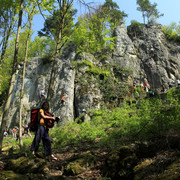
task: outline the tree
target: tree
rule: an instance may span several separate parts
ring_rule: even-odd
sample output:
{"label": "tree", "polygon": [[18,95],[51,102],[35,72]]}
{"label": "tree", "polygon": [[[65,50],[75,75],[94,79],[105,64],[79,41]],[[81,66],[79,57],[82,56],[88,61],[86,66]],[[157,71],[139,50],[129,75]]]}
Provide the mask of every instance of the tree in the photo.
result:
{"label": "tree", "polygon": [[[68,16],[71,17],[71,11],[75,0],[50,0],[48,1],[42,0],[39,2],[38,0],[39,8],[40,6],[40,5],[44,7],[44,6],[48,8],[45,9],[50,11],[49,12],[50,14],[54,14],[50,12],[55,9],[53,5],[50,6],[50,4],[55,4],[57,8],[58,7],[54,13],[55,16],[57,12],[58,13],[59,21],[58,20],[59,24],[58,31],[54,33],[55,32],[51,31],[49,31],[55,35],[56,34],[57,34],[56,41],[56,45],[54,57],[50,79],[49,87],[48,90],[47,99],[49,100],[53,97],[54,93],[55,77],[55,72],[57,68],[57,57],[60,53],[62,49],[62,48],[67,42],[64,37],[64,33],[67,26],[68,18]],[[84,0],[76,0],[78,1],[84,5],[87,5]],[[43,17],[45,16],[41,13],[43,16]],[[51,30],[53,30],[52,28]],[[66,41],[63,41],[64,40]]]}
{"label": "tree", "polygon": [[[38,34],[41,38],[43,36],[51,38],[53,35],[53,37],[56,42],[58,41],[58,37],[60,29],[60,24],[62,20],[60,14],[61,14],[59,9],[53,11],[53,15],[49,17],[45,20],[44,27],[42,30],[38,32]],[[74,24],[73,22],[74,18],[73,18],[77,11],[71,8],[68,12],[65,18],[65,24],[64,28],[62,32],[61,45],[60,52],[66,42],[68,41],[73,31],[72,27],[73,29]]]}
{"label": "tree", "polygon": [[167,38],[167,39],[175,41],[180,43],[180,23],[179,25],[174,22],[172,23],[171,24],[167,26],[163,26],[163,28],[162,29]]}
{"label": "tree", "polygon": [[160,17],[164,15],[165,14],[160,14],[160,12],[156,9],[157,5],[157,3],[153,3],[155,4],[150,4],[150,6],[146,13],[148,23],[151,21],[155,20],[153,19],[158,19]]}
{"label": "tree", "polygon": [[[54,94],[55,72],[57,68],[57,58],[55,58],[59,55],[63,45],[64,45],[63,39],[64,35],[64,32],[66,28],[69,24],[68,17],[70,16],[71,18],[73,14],[71,12],[73,11],[71,11],[73,3],[73,0],[57,0],[58,6],[58,10],[54,11],[53,15],[60,18],[55,20],[53,16],[54,23],[57,20],[59,22],[59,26],[58,29],[54,29],[54,27],[50,28],[49,30],[54,37],[56,41],[56,48],[52,68],[50,79],[50,81],[48,91],[47,99],[50,100],[50,98],[52,98]],[[50,26],[49,24],[48,29]],[[63,42],[63,44],[61,43]],[[47,21],[48,23],[48,20]]]}
{"label": "tree", "polygon": [[0,12],[0,34],[2,37],[0,45],[1,49],[1,53],[0,66],[2,63],[2,61],[6,52],[7,44],[10,36],[12,32],[15,19],[17,6],[15,4],[12,0],[7,0],[6,2],[2,0],[0,0],[1,7]]}
{"label": "tree", "polygon": [[102,50],[103,48],[112,49],[113,49],[113,43],[115,38],[112,35],[115,27],[121,24],[126,16],[127,16],[125,13],[120,11],[118,5],[111,0],[106,0],[105,4],[99,6],[90,11],[90,13],[85,14],[85,15],[78,18],[78,22],[75,27],[74,30],[73,37],[73,41],[77,47],[79,52],[80,51],[87,51],[91,53],[97,52]]}
{"label": "tree", "polygon": [[156,19],[160,17],[161,16],[163,16],[163,14],[160,14],[157,9],[156,10],[157,5],[156,3],[152,4],[151,4],[149,0],[137,0],[136,4],[140,6],[136,8],[138,9],[137,10],[142,12],[142,15],[144,23],[144,25],[146,21],[145,21],[147,17],[148,24],[150,22],[150,18],[154,18],[153,17]]}
{"label": "tree", "polygon": [[114,2],[111,0],[105,0],[107,1],[103,4],[102,8],[104,13],[107,17],[110,17],[109,24],[110,22],[111,28],[112,29],[114,30],[114,28],[121,24],[124,20],[124,18],[128,16],[124,11],[120,11],[119,7],[116,2]]}
{"label": "tree", "polygon": [[56,44],[54,40],[53,40],[49,37],[40,37],[36,36],[33,41],[30,41],[29,44],[29,51],[28,56],[29,58],[38,56],[41,57],[52,56],[55,52],[54,47],[55,49],[55,44]]}
{"label": "tree", "polygon": [[36,9],[36,5],[33,1],[29,1],[29,2],[30,3],[25,6],[28,7],[26,10],[28,14],[29,19],[28,17],[29,24],[27,37],[26,44],[25,52],[25,56],[23,64],[22,82],[22,84],[20,94],[19,112],[19,142],[21,148],[23,146],[22,135],[22,108],[23,106],[22,101],[24,94],[24,83],[26,67],[26,62],[28,57],[28,53],[29,43],[31,35],[32,21],[34,15],[37,14],[38,11]]}
{"label": "tree", "polygon": [[13,67],[11,79],[9,88],[8,95],[4,108],[3,113],[1,126],[0,131],[0,152],[2,149],[3,133],[4,133],[6,126],[6,122],[8,121],[8,117],[9,109],[12,95],[13,87],[14,89],[15,77],[17,65],[18,50],[19,46],[19,37],[21,29],[22,18],[23,12],[23,1],[25,0],[21,0],[20,2],[19,17],[18,24],[18,28],[17,33],[15,46],[14,57]]}

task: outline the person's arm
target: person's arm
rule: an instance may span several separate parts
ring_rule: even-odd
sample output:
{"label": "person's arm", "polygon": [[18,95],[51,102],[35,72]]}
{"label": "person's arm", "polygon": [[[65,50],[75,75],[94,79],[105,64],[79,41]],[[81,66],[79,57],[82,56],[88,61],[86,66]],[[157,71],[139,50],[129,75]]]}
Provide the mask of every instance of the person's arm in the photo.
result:
{"label": "person's arm", "polygon": [[55,117],[46,116],[44,113],[44,111],[40,111],[41,117],[44,119],[51,119],[55,120]]}

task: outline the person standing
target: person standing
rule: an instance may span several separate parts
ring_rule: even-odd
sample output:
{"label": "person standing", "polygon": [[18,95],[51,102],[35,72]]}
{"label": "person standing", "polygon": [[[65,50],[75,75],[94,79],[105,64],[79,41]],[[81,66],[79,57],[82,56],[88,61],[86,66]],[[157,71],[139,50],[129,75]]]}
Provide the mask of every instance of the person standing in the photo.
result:
{"label": "person standing", "polygon": [[12,131],[12,137],[15,138],[16,138],[16,131],[17,133],[15,126]]}
{"label": "person standing", "polygon": [[48,112],[49,108],[49,104],[48,102],[44,102],[42,105],[40,110],[39,111],[38,116],[39,122],[39,126],[35,134],[35,136],[31,146],[32,155],[36,157],[37,156],[37,152],[42,139],[44,150],[44,154],[49,157],[53,160],[59,160],[53,155],[51,147],[51,143],[48,132],[49,130],[47,126],[45,121],[46,119],[50,119],[55,120],[55,117],[52,117],[45,115],[45,112]]}
{"label": "person standing", "polygon": [[144,88],[147,94],[149,91],[150,87],[148,83],[146,82],[145,81]]}

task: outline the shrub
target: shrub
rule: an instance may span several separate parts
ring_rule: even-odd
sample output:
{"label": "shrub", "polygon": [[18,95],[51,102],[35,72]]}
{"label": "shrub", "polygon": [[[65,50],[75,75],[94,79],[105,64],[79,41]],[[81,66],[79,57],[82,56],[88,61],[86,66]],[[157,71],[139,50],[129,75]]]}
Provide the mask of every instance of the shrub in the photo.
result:
{"label": "shrub", "polygon": [[139,100],[137,104],[128,105],[125,103],[122,104],[120,108],[109,109],[104,107],[99,110],[92,110],[88,113],[91,117],[91,121],[89,122],[79,124],[75,123],[71,123],[53,130],[53,136],[56,137],[56,146],[62,146],[71,144],[75,145],[79,145],[85,143],[85,142],[92,143],[94,142],[96,138],[100,138],[100,142],[99,145],[105,147],[113,148],[119,145],[125,144],[128,142],[139,140],[146,140],[165,135],[172,129],[179,130],[180,128],[180,110],[179,101],[180,93],[173,88],[167,93],[167,97],[166,101],[158,98],[154,98]]}
{"label": "shrub", "polygon": [[93,67],[91,68],[87,70],[86,69],[86,73],[90,74],[91,76],[91,74],[96,75],[97,75],[102,78],[102,77],[105,78],[103,77],[108,77],[110,74],[111,73],[107,70],[103,70],[97,67]]}
{"label": "shrub", "polygon": [[162,29],[164,33],[168,40],[174,41],[180,43],[180,34],[175,30],[179,28],[178,27],[175,23],[170,24],[172,25],[167,26],[163,26]]}
{"label": "shrub", "polygon": [[76,68],[77,69],[84,66],[87,66],[92,68],[94,66],[90,61],[86,60],[81,60],[83,61],[73,61],[72,63]]}

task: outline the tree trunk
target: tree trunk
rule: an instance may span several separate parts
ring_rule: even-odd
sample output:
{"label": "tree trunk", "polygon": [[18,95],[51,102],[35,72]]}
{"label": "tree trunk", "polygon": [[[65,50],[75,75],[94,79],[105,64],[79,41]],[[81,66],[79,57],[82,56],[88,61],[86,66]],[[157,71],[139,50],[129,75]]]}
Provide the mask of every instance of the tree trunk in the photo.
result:
{"label": "tree trunk", "polygon": [[[50,79],[49,87],[48,90],[47,99],[49,102],[50,104],[50,99],[54,96],[55,82],[55,74],[57,67],[57,58],[60,53],[62,46],[61,47],[62,36],[64,28],[65,22],[65,18],[69,9],[72,7],[73,0],[68,1],[64,0],[60,1],[58,0],[59,7],[61,15],[60,13],[60,15],[62,18],[60,23],[60,27],[58,36],[57,40],[56,47],[55,55],[53,63],[52,68]],[[51,108],[51,105],[50,106]]]}
{"label": "tree trunk", "polygon": [[29,21],[30,23],[30,25],[27,39],[26,46],[25,57],[23,65],[23,69],[22,84],[20,96],[20,100],[19,111],[20,114],[18,115],[20,116],[19,119],[19,142],[21,148],[23,146],[22,135],[22,129],[21,131],[22,123],[22,101],[23,97],[24,93],[23,95],[24,87],[24,82],[25,76],[26,64],[28,53],[29,40],[31,35],[32,20],[32,16],[31,16]]}
{"label": "tree trunk", "polygon": [[1,57],[1,64],[3,59],[4,59],[4,55],[5,55],[8,41],[11,33],[14,21],[15,13],[13,17],[14,18],[12,18],[10,26],[8,30],[7,35],[3,44],[2,52]]}
{"label": "tree trunk", "polygon": [[54,94],[55,82],[54,84],[55,80],[55,74],[57,67],[57,58],[60,52],[60,44],[62,36],[62,30],[60,30],[56,46],[56,51],[55,56],[53,62],[52,69],[51,73],[49,86],[48,91],[47,99],[50,103],[51,96],[52,98]]}
{"label": "tree trunk", "polygon": [[[54,84],[55,80],[55,74],[57,67],[57,58],[60,53],[61,47],[61,43],[60,45],[62,38],[62,34],[64,26],[65,16],[65,12],[66,14],[64,7],[65,9],[65,0],[64,2],[62,8],[60,4],[59,7],[60,5],[60,11],[61,9],[63,14],[62,16],[62,20],[60,24],[60,28],[59,33],[57,40],[56,47],[55,56],[53,62],[52,69],[51,73],[49,86],[48,90],[47,99],[49,102],[50,104],[50,99],[54,96],[55,82]],[[50,106],[51,108],[51,105]]]}
{"label": "tree trunk", "polygon": [[143,10],[143,19],[145,25],[145,14]]}
{"label": "tree trunk", "polygon": [[13,66],[11,79],[9,88],[8,95],[4,108],[2,119],[2,121],[0,131],[0,153],[2,150],[2,144],[3,138],[3,134],[6,128],[6,126],[8,119],[8,115],[11,101],[13,89],[14,88],[15,78],[16,73],[17,61],[19,45],[19,38],[21,29],[21,25],[23,12],[23,1],[25,0],[21,0],[19,14],[18,27],[16,39],[14,55],[14,61]]}

